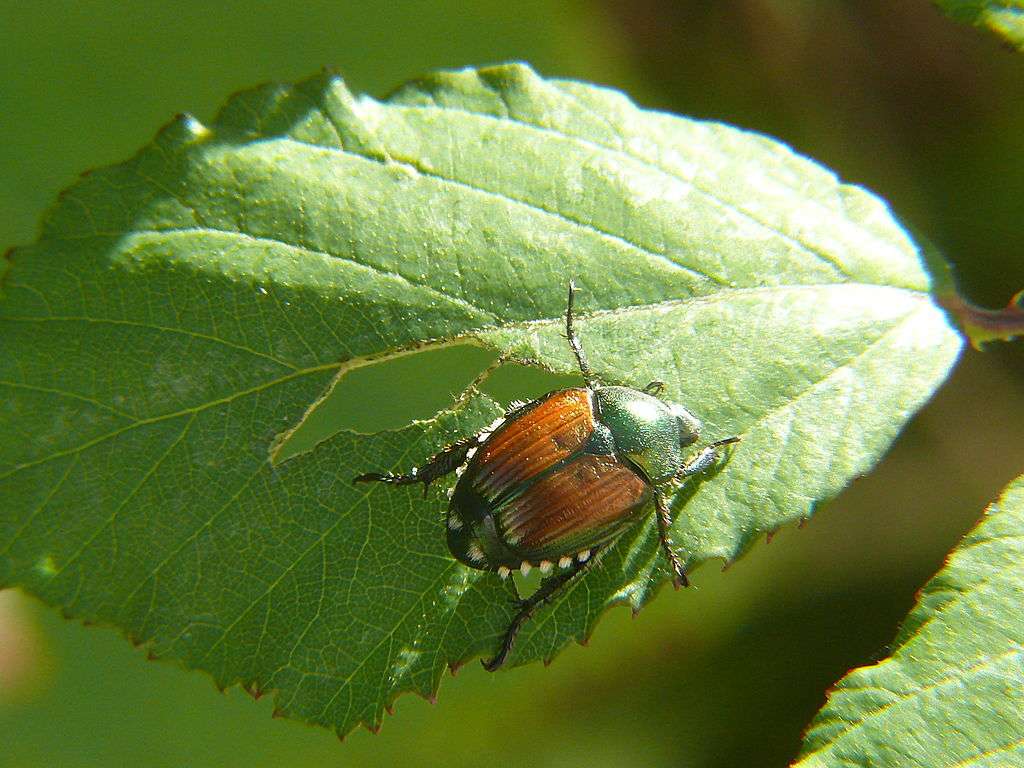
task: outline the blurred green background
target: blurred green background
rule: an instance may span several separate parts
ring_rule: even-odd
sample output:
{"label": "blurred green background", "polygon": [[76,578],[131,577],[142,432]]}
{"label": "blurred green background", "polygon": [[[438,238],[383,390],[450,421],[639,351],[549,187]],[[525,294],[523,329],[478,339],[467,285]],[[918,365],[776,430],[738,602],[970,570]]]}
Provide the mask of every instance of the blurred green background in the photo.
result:
{"label": "blurred green background", "polygon": [[[39,214],[80,171],[126,158],[177,111],[208,120],[229,93],[264,80],[293,80],[330,64],[357,90],[381,96],[403,80],[433,68],[524,59],[547,75],[581,78],[622,88],[646,106],[727,122],[772,134],[887,199],[910,226],[933,240],[955,266],[965,293],[980,304],[1002,305],[1024,280],[1024,59],[978,31],[949,22],[923,0],[788,0],[583,2],[563,0],[303,3],[3,2],[0,15],[0,248],[32,240]],[[82,628],[14,592],[0,593],[0,766],[301,766],[450,765],[781,766],[796,754],[802,729],[823,701],[825,689],[851,667],[880,658],[917,591],[1004,484],[1024,469],[1024,353],[1020,344],[966,355],[946,386],[911,424],[882,464],[817,513],[803,530],[787,529],[724,573],[712,566],[695,573],[696,589],[664,593],[635,620],[622,608],[605,617],[588,648],[572,647],[554,663],[490,676],[473,664],[443,684],[437,705],[404,696],[378,736],[359,730],[342,744],[329,732],[271,718],[272,701],[255,702],[238,689],[219,694],[205,675],[150,661],[109,628]],[[351,382],[350,419],[367,393],[388,381],[415,382],[450,375],[419,400],[408,386],[385,400],[401,404],[379,424],[431,413],[481,361],[423,358],[398,374],[367,370],[368,379]],[[555,382],[536,372],[513,368],[492,383],[502,398],[540,394]]]}

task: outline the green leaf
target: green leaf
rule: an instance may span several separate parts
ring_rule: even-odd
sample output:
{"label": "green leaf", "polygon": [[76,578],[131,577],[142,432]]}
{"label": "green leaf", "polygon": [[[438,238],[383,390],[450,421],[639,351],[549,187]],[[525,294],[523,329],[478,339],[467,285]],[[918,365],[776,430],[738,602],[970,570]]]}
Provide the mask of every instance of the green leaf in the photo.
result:
{"label": "green leaf", "polygon": [[1009,486],[998,501],[989,507],[983,520],[953,551],[946,566],[926,585],[893,644],[892,655],[875,665],[856,669],[840,681],[813,722],[804,742],[804,757],[796,764],[805,768],[859,765],[882,766],[1007,766],[1024,764],[1024,587],[1024,475]]}
{"label": "green leaf", "polygon": [[1019,51],[1024,51],[1024,0],[937,0],[938,5],[950,16],[962,22],[985,28],[1003,38]]}
{"label": "green leaf", "polygon": [[[595,370],[606,381],[642,386],[655,377],[706,421],[706,437],[743,436],[727,465],[676,495],[675,539],[693,566],[714,556],[732,561],[764,533],[803,517],[874,463],[909,416],[944,379],[961,345],[932,300],[917,250],[882,202],[767,137],[639,109],[617,92],[572,82],[543,80],[521,64],[436,74],[405,87],[383,102],[353,95],[328,74],[293,86],[269,86],[235,96],[209,128],[182,116],[126,164],[94,172],[65,193],[46,217],[38,243],[15,251],[0,303],[0,436],[0,585],[20,585],[71,616],[118,625],[153,654],[211,672],[218,684],[277,691],[280,713],[346,732],[362,721],[374,728],[398,692],[433,696],[445,667],[494,650],[512,612],[512,585],[455,563],[443,543],[444,492],[350,485],[356,472],[412,467],[452,438],[481,428],[500,411],[493,401],[474,393],[437,418],[374,435],[343,431],[275,466],[270,455],[338,375],[366,362],[456,343],[473,344],[570,374],[575,366],[561,335],[567,279],[580,282],[580,328]],[[622,601],[638,609],[667,577],[650,520],[620,540],[593,571],[525,627],[509,665],[550,658],[572,638],[586,638],[607,606]]]}

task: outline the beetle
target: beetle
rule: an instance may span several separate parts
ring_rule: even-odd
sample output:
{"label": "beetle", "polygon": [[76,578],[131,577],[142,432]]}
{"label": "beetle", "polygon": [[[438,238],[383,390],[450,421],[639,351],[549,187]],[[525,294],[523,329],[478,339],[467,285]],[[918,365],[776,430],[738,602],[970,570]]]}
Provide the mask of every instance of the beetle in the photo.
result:
{"label": "beetle", "polygon": [[425,495],[430,483],[454,471],[458,475],[446,515],[447,544],[454,557],[472,568],[496,572],[506,579],[515,568],[525,575],[535,566],[547,577],[530,597],[517,602],[519,611],[507,629],[499,653],[482,663],[489,672],[498,669],[505,661],[523,624],[545,603],[596,562],[600,551],[645,515],[652,499],[661,547],[671,569],[675,588],[689,584],[683,564],[671,541],[670,491],[683,479],[704,472],[716,462],[723,447],[739,441],[737,436],[714,441],[686,459],[683,451],[698,442],[702,424],[697,417],[681,405],[657,398],[665,384],[655,380],[642,389],[602,385],[592,372],[574,326],[575,284],[570,280],[565,321],[566,335],[586,385],[550,392],[528,403],[514,403],[502,418],[478,434],[458,440],[406,474],[368,473],[355,477],[354,482],[375,481],[395,485],[423,483]]}

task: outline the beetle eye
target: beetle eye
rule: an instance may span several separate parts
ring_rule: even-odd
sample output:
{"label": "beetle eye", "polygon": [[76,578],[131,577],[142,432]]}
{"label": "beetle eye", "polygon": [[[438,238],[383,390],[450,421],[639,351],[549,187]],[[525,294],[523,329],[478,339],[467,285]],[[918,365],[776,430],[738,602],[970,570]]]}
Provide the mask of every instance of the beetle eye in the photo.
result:
{"label": "beetle eye", "polygon": [[701,431],[702,425],[699,419],[686,409],[680,405],[672,403],[668,406],[676,419],[679,427],[680,437],[680,445],[684,447],[688,446],[696,442],[699,437]]}

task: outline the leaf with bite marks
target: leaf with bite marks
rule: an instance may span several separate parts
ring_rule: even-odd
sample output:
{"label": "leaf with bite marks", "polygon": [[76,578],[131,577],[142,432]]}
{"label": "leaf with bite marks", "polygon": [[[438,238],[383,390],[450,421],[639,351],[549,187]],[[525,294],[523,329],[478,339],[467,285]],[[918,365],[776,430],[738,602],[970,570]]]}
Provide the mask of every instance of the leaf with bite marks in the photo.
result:
{"label": "leaf with bite marks", "polygon": [[[455,563],[444,546],[442,492],[350,485],[360,471],[406,470],[455,437],[487,425],[500,409],[483,395],[467,395],[455,409],[391,433],[340,433],[278,464],[269,456],[341,371],[371,360],[464,341],[569,374],[574,363],[560,333],[569,276],[579,282],[579,327],[596,373],[607,383],[666,382],[665,397],[685,404],[705,421],[705,437],[743,436],[727,465],[676,495],[674,538],[692,566],[712,557],[736,559],[759,535],[803,517],[874,463],[906,420],[945,377],[961,345],[933,303],[917,249],[881,201],[770,139],[728,127],[641,110],[615,91],[540,77],[522,65],[433,74],[381,101],[355,96],[333,75],[235,95],[210,127],[180,117],[129,162],[92,173],[67,191],[45,218],[38,242],[14,251],[0,301],[0,497],[0,585],[19,585],[72,616],[114,624],[154,653],[212,673],[218,684],[275,692],[280,713],[346,732],[361,722],[373,727],[399,692],[434,695],[444,667],[493,650],[512,613],[511,585]],[[509,665],[553,657],[570,639],[588,636],[606,606],[623,601],[637,610],[667,577],[650,520],[622,537],[600,564],[526,626]]]}

